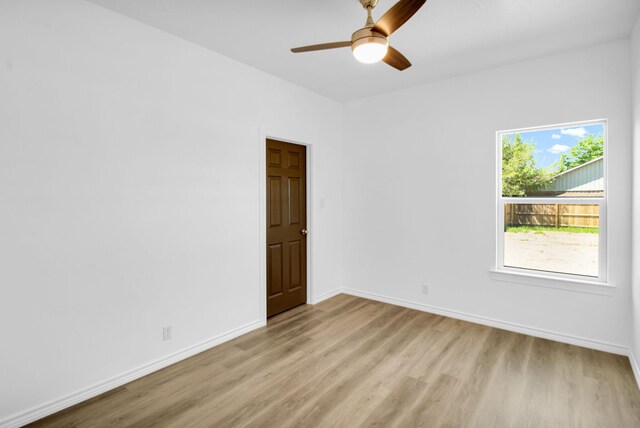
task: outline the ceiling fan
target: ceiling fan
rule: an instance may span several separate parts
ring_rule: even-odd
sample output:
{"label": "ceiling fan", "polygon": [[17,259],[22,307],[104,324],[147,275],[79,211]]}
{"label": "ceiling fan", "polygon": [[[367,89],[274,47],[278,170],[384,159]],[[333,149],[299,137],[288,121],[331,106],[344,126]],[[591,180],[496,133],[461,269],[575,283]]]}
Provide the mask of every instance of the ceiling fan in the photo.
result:
{"label": "ceiling fan", "polygon": [[359,61],[365,63],[373,63],[381,61],[401,71],[411,66],[410,61],[401,53],[389,45],[389,36],[413,16],[427,0],[400,0],[381,17],[375,24],[372,17],[372,11],[376,6],[379,0],[358,0],[367,12],[367,19],[364,27],[352,33],[351,41],[344,41],[299,47],[290,50],[294,53],[298,53],[338,48],[351,47],[354,57]]}

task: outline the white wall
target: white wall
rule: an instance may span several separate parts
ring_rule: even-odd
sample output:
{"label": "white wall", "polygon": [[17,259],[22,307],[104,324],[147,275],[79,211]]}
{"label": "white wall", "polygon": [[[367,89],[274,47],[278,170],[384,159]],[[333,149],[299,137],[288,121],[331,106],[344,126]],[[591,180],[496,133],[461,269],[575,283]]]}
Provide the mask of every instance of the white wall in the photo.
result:
{"label": "white wall", "polygon": [[638,359],[640,359],[640,15],[636,22],[631,38],[632,85],[633,145],[633,208],[632,212],[633,226],[633,247],[631,264],[632,268],[632,299],[633,325],[633,340],[634,368],[636,372],[636,376],[640,381],[640,367],[638,367]]}
{"label": "white wall", "polygon": [[[312,276],[315,297],[342,286],[341,156],[343,106],[313,93],[86,2],[75,0],[0,1],[0,324],[3,330],[0,357],[0,420],[57,399],[235,329],[259,321],[259,139],[261,130],[313,144]],[[173,325],[173,341],[162,342],[162,326]]]}
{"label": "white wall", "polygon": [[[263,131],[312,144],[312,280],[316,297],[343,287],[626,347],[630,343],[631,149],[629,41],[622,41],[452,79],[352,103],[346,107],[184,41],[79,0],[0,1],[0,324],[3,328],[0,363],[0,421],[48,403],[259,320],[260,179],[259,138]],[[618,288],[611,297],[493,281],[488,274],[495,253],[495,130],[605,117],[609,119],[610,279]],[[640,146],[638,61],[639,29],[634,32],[636,148]],[[161,342],[161,327],[173,325],[174,340]],[[640,184],[635,191],[635,218],[640,214]],[[635,151],[635,169],[640,169],[640,150]],[[422,295],[420,284],[429,284],[429,296]],[[635,294],[636,311],[640,310],[640,292]],[[635,244],[640,248],[640,233],[636,227]]]}
{"label": "white wall", "polygon": [[[551,57],[525,62],[383,95],[348,104],[346,109],[344,215],[345,286],[380,297],[388,297],[559,334],[566,338],[580,338],[606,349],[610,343],[622,353],[629,345],[630,332],[631,168],[630,79],[629,41],[625,40]],[[496,131],[593,119],[609,118],[609,210],[610,280],[617,288],[613,296],[596,295],[492,280],[488,270],[495,264]],[[421,294],[421,284],[429,285],[429,295]]]}

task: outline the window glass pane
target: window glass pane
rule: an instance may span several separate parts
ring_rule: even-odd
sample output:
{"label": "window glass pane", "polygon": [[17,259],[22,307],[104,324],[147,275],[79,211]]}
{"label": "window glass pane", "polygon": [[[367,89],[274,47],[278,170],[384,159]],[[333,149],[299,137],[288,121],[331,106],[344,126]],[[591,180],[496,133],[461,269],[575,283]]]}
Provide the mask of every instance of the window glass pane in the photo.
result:
{"label": "window glass pane", "polygon": [[502,195],[506,197],[604,197],[604,124],[599,124],[502,134]]}
{"label": "window glass pane", "polygon": [[599,205],[595,204],[584,205],[565,203],[557,204],[504,204],[504,266],[541,271],[598,277],[599,219]]}

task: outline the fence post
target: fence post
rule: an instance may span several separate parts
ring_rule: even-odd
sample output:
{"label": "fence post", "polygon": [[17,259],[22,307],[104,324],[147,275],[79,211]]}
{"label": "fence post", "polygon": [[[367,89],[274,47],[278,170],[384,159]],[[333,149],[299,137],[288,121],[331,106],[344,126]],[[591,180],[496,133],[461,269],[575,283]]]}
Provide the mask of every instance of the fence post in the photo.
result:
{"label": "fence post", "polygon": [[509,205],[510,221],[510,226],[515,225],[513,224],[517,225],[514,220],[516,212],[516,206],[515,204],[511,204]]}
{"label": "fence post", "polygon": [[560,218],[559,211],[559,204],[555,204],[555,227],[558,228],[560,223],[559,222],[559,216]]}

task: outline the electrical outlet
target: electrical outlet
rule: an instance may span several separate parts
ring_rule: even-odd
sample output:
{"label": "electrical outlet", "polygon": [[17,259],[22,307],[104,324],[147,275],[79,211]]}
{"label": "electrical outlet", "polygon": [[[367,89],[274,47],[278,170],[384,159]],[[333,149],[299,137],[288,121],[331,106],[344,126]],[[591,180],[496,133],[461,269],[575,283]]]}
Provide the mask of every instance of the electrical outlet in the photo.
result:
{"label": "electrical outlet", "polygon": [[422,285],[422,294],[427,295],[429,294],[428,285]]}
{"label": "electrical outlet", "polygon": [[163,341],[167,341],[172,339],[172,326],[168,326],[163,328]]}

